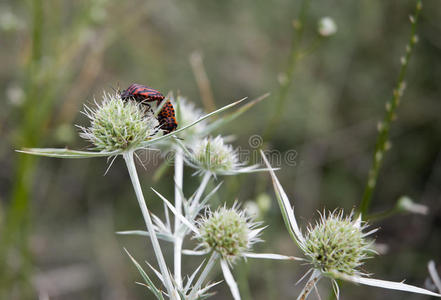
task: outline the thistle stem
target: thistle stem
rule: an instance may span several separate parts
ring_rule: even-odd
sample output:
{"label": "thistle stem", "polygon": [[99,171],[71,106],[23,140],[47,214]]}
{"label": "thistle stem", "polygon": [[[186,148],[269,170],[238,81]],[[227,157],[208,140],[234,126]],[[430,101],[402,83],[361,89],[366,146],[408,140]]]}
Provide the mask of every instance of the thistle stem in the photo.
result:
{"label": "thistle stem", "polygon": [[418,39],[416,33],[417,22],[422,8],[422,1],[418,0],[416,6],[414,15],[410,16],[411,24],[412,24],[411,33],[406,49],[406,54],[401,59],[401,66],[397,82],[397,85],[393,92],[392,99],[386,103],[386,111],[383,122],[378,123],[378,133],[372,165],[368,175],[367,183],[364,192],[360,207],[360,212],[363,216],[367,214],[371,203],[372,196],[378,177],[379,171],[383,161],[384,153],[390,148],[389,137],[391,124],[396,118],[396,111],[405,88],[405,83],[404,81],[408,65],[413,52],[414,47]]}
{"label": "thistle stem", "polygon": [[372,223],[373,222],[377,222],[387,218],[389,218],[399,213],[400,213],[400,208],[399,210],[396,206],[382,212],[377,213],[365,216],[365,219]]}
{"label": "thistle stem", "polygon": [[[174,174],[175,186],[175,208],[178,214],[182,214],[182,208],[183,168],[183,155],[181,147],[177,147],[175,154],[175,163],[174,168],[175,176]],[[178,233],[181,225],[179,219],[175,215],[175,220],[174,224],[175,228],[174,231],[175,235],[174,246],[174,278],[177,286],[182,288],[181,263],[181,254],[182,250],[183,238]]]}
{"label": "thistle stem", "polygon": [[142,191],[136,169],[133,157],[133,151],[127,151],[123,153],[123,154],[136,196],[145,221],[146,225],[158,263],[163,279],[164,284],[171,299],[175,300],[179,299],[176,293],[171,280],[170,275],[161,250],[154,228],[144,197]]}
{"label": "thistle stem", "polygon": [[201,287],[203,283],[206,279],[209,273],[217,261],[219,257],[219,255],[217,252],[213,252],[210,257],[196,283],[193,288],[191,293],[190,294],[189,299],[193,299],[193,298],[197,292]]}
{"label": "thistle stem", "polygon": [[321,276],[321,275],[320,271],[314,269],[312,274],[310,278],[306,284],[302,291],[298,297],[297,300],[306,300],[311,291],[312,291],[319,280]]}

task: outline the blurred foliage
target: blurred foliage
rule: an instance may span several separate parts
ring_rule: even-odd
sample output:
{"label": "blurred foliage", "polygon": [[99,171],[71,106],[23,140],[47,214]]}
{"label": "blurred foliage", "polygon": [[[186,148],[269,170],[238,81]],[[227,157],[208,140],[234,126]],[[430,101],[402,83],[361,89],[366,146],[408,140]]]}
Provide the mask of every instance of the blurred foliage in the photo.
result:
{"label": "blurred foliage", "polygon": [[[379,1],[310,1],[305,14],[300,49],[307,49],[317,41],[317,23],[321,17],[330,16],[337,22],[338,34],[320,42],[313,52],[297,61],[281,109],[276,104],[291,63],[294,19],[299,16],[302,2],[281,0],[205,1],[25,0],[0,2],[0,87],[1,93],[0,134],[0,299],[90,299],[147,299],[148,292],[132,282],[140,279],[121,247],[126,246],[134,256],[148,259],[153,255],[143,239],[115,236],[114,231],[141,228],[143,223],[123,163],[118,159],[105,178],[106,161],[102,159],[84,161],[37,159],[17,154],[13,150],[24,146],[88,148],[78,137],[73,124],[85,124],[86,120],[79,112],[83,103],[90,103],[105,90],[123,88],[134,82],[149,85],[163,92],[177,91],[202,107],[213,107],[205,98],[211,95],[199,87],[201,72],[190,63],[190,55],[202,53],[203,71],[209,80],[212,98],[216,108],[245,96],[254,98],[268,92],[272,95],[223,129],[221,133],[237,137],[234,145],[253,150],[247,139],[254,134],[263,135],[275,113],[277,121],[263,142],[284,154],[296,150],[295,163],[281,165],[278,175],[283,185],[296,201],[296,213],[309,222],[317,217],[316,209],[341,207],[350,210],[360,203],[375,143],[377,121],[383,117],[385,103],[392,93],[410,29],[408,15],[413,12],[415,1],[405,0]],[[429,258],[441,263],[441,119],[441,71],[441,7],[438,0],[425,0],[418,31],[419,41],[408,70],[407,89],[391,132],[392,148],[386,156],[373,199],[372,214],[393,208],[399,196],[406,195],[430,208],[429,215],[398,215],[374,224],[381,227],[376,240],[388,245],[388,251],[365,268],[380,278],[397,279],[404,277],[411,283],[421,285],[427,276],[426,264]],[[243,293],[254,299],[291,299],[301,288],[294,285],[306,269],[296,264],[252,261],[238,270]],[[216,201],[253,200],[266,191],[273,201],[264,219],[270,226],[263,235],[267,242],[259,249],[294,255],[296,251],[285,230],[266,174],[227,178]],[[171,169],[166,170],[158,182],[152,180],[160,161],[147,166],[141,174],[146,196],[155,211],[162,207],[148,187],[152,185],[166,196],[173,194]],[[403,294],[371,288],[368,295],[360,288],[344,284],[343,297],[365,299],[399,299]],[[186,169],[185,189],[191,192],[198,182]],[[222,284],[219,293],[212,299],[224,299],[230,296]]]}

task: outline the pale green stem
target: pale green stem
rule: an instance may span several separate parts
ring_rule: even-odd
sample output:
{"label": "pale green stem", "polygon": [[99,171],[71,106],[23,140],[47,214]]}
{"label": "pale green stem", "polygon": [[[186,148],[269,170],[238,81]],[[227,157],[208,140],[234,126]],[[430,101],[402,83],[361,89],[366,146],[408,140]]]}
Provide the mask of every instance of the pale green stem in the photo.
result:
{"label": "pale green stem", "polygon": [[315,286],[319,280],[321,276],[321,272],[317,270],[314,270],[308,281],[300,294],[297,299],[298,300],[306,300],[311,291],[315,288]]}
{"label": "pale green stem", "polygon": [[163,279],[164,284],[171,299],[176,300],[180,297],[177,295],[172,283],[169,272],[162,253],[154,228],[143,194],[137,173],[133,157],[133,151],[127,151],[123,153],[123,154],[132,183],[141,210],[146,224],[147,230],[151,239],[152,244],[158,263]]}
{"label": "pale green stem", "polygon": [[213,252],[210,257],[201,274],[198,279],[198,280],[192,289],[192,291],[190,294],[189,299],[193,299],[193,298],[200,289],[203,283],[206,279],[209,273],[214,266],[217,261],[219,257],[219,255],[217,252]]}
{"label": "pale green stem", "polygon": [[[174,168],[175,176],[174,174],[175,186],[175,209],[180,216],[182,213],[182,203],[183,181],[183,164],[184,166],[182,149],[178,146],[175,152],[175,163]],[[181,256],[183,240],[182,236],[178,234],[181,225],[178,217],[175,216],[175,221],[174,223],[175,227],[174,231],[175,235],[174,246],[174,278],[177,286],[181,288],[182,287],[181,264]]]}

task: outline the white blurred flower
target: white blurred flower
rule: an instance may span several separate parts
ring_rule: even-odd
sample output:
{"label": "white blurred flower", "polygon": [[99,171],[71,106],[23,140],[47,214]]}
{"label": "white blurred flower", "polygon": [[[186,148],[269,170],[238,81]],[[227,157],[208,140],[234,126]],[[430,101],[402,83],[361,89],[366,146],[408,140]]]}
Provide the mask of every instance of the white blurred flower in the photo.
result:
{"label": "white blurred flower", "polygon": [[318,24],[318,31],[320,35],[324,37],[328,37],[334,35],[337,31],[337,26],[333,19],[330,17],[325,17],[321,18]]}

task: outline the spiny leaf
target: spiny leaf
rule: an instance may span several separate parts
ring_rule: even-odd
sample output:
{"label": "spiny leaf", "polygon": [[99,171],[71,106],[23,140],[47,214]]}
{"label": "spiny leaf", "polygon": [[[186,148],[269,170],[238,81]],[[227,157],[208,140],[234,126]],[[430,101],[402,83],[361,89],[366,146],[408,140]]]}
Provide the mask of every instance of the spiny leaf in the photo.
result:
{"label": "spiny leaf", "polygon": [[16,152],[34,155],[40,156],[60,158],[82,158],[103,157],[108,157],[117,155],[121,153],[121,151],[104,152],[84,151],[72,150],[65,148],[24,148],[21,150],[16,150]]}
{"label": "spiny leaf", "polygon": [[[131,235],[146,236],[150,236],[149,232],[141,230],[133,230],[129,231],[120,231],[116,232],[116,234],[123,235]],[[163,233],[156,232],[156,235],[158,239],[169,242],[174,242],[174,240],[173,236]]]}
{"label": "spiny leaf", "polygon": [[164,300],[162,293],[153,283],[147,274],[142,268],[138,262],[133,258],[127,250],[127,249],[124,248],[125,251],[132,261],[136,267],[143,278],[147,285],[155,296],[156,296],[156,298],[160,300]]}

